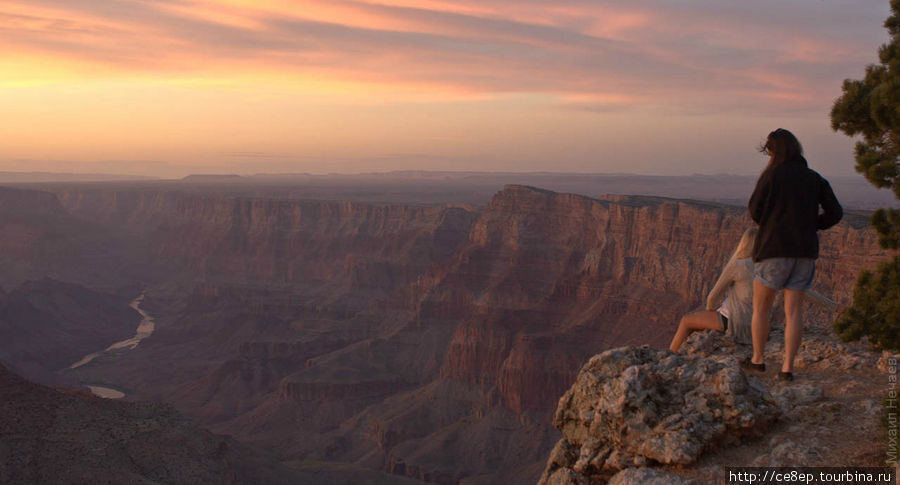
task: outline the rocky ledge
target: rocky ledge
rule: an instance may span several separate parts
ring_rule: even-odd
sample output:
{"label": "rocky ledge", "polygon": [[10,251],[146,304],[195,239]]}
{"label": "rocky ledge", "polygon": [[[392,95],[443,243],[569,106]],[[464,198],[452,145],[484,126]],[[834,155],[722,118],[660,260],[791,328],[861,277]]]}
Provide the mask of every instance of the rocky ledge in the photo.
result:
{"label": "rocky ledge", "polygon": [[586,478],[608,478],[625,468],[655,464],[691,464],[714,442],[732,441],[749,434],[759,434],[777,417],[778,409],[773,398],[764,388],[753,386],[735,362],[724,363],[693,355],[681,355],[644,346],[613,349],[594,357],[583,367],[571,389],[561,398],[553,423],[564,435],[553,450],[542,483],[581,483]]}
{"label": "rocky ledge", "polygon": [[827,327],[810,325],[795,366],[796,381],[787,383],[776,380],[777,368],[783,352],[783,333],[774,328],[768,346],[769,373],[747,376],[737,364],[751,350],[716,332],[697,332],[688,339],[681,354],[645,347],[621,347],[593,357],[581,370],[573,386],[560,399],[553,423],[564,435],[552,451],[539,485],[662,483],[666,484],[699,484],[717,480],[728,466],[882,466],[885,458],[883,440],[871,439],[879,434],[880,397],[887,389],[887,361],[898,356],[868,350],[866,344],[842,345]]}

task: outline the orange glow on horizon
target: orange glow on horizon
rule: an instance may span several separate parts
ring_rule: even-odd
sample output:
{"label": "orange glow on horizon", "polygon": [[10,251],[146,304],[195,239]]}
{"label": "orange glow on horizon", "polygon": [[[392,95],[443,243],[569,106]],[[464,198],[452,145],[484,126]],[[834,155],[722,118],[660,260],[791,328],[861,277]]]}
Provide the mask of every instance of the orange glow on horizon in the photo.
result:
{"label": "orange glow on horizon", "polygon": [[725,112],[775,125],[777,117],[796,116],[817,126],[844,78],[858,76],[882,36],[850,41],[880,26],[879,11],[847,20],[850,11],[836,5],[821,6],[816,15],[842,20],[846,33],[801,24],[806,13],[801,6],[781,6],[788,29],[746,7],[675,7],[648,0],[627,3],[567,1],[535,3],[450,0],[189,0],[173,2],[102,0],[0,0],[0,132],[0,170],[12,160],[192,160],[213,165],[226,153],[288,152],[298,160],[361,160],[371,153],[418,153],[447,169],[460,160],[488,159],[514,166],[557,167],[562,152],[572,167],[587,165],[597,144],[622,142],[622,129],[636,130],[657,118],[672,119],[675,132],[689,123],[673,121]]}

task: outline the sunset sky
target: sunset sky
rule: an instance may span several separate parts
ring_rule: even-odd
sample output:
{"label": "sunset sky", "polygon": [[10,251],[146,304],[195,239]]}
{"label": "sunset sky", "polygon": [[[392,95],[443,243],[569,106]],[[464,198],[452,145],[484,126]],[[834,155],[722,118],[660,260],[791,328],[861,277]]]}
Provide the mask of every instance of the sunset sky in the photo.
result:
{"label": "sunset sky", "polygon": [[758,173],[764,161],[754,148],[773,128],[784,127],[797,133],[814,168],[827,175],[852,175],[852,140],[829,129],[828,113],[844,78],[859,78],[888,36],[882,25],[889,12],[888,0],[634,0],[629,2],[564,0],[543,1],[471,0],[297,1],[277,0],[0,0],[0,170],[93,172],[179,176],[190,173],[329,172],[353,173],[404,170],[615,172],[651,174]]}

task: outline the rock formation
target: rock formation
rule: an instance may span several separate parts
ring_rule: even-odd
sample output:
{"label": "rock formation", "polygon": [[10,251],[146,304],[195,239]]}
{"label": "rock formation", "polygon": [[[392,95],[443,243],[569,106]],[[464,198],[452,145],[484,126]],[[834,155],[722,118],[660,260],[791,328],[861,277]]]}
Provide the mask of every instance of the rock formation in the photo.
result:
{"label": "rock formation", "polygon": [[118,289],[134,278],[142,278],[143,259],[138,242],[124,238],[109,228],[98,224],[94,220],[75,217],[64,208],[56,196],[47,192],[0,187],[0,285],[10,289],[27,281],[46,277],[110,291]]}
{"label": "rock formation", "polygon": [[[798,380],[789,384],[775,380],[774,372],[747,377],[736,363],[751,352],[749,346],[742,346],[717,332],[697,332],[689,338],[680,354],[640,347],[622,347],[595,356],[585,365],[571,389],[560,400],[553,424],[564,434],[550,454],[540,484],[569,485],[595,483],[708,483],[724,480],[726,466],[882,466],[885,458],[884,441],[876,439],[880,404],[875,400],[884,385],[867,370],[894,356],[866,350],[865,344],[841,345],[829,328],[813,323],[797,359]],[[766,356],[768,361],[777,363],[783,350],[783,333],[774,331]]]}
{"label": "rock formation", "polygon": [[571,478],[573,472],[591,482],[630,467],[656,464],[687,465],[695,462],[703,451],[713,444],[735,442],[747,435],[761,434],[777,415],[778,408],[766,390],[755,388],[740,369],[735,359],[725,363],[691,355],[681,355],[645,347],[624,347],[605,352],[592,358],[582,369],[572,387],[560,400],[553,423],[564,435],[553,451],[541,483],[560,483],[559,475]]}
{"label": "rock formation", "polygon": [[[558,435],[549,423],[555,405],[587,359],[605,349],[634,344],[666,345],[680,316],[700,304],[748,221],[742,208],[652,197],[588,197],[508,185],[481,209],[233,197],[146,183],[136,188],[55,186],[62,208],[135,246],[126,247],[141,269],[129,282],[146,287],[145,309],[157,317],[157,331],[134,350],[75,370],[73,377],[126,386],[131,398],[168,401],[206,426],[278,452],[284,460],[340,462],[443,483],[535,482]],[[851,217],[823,235],[817,288],[840,301],[848,302],[856,271],[884,257],[862,217]]]}

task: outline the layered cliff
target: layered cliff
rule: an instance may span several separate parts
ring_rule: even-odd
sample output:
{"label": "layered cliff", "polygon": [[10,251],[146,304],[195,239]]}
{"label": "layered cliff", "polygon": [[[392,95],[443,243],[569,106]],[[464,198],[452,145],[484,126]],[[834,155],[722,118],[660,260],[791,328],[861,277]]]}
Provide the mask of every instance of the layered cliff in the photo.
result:
{"label": "layered cliff", "polygon": [[[613,197],[594,199],[567,194],[556,194],[524,187],[508,187],[487,206],[471,231],[469,245],[462,250],[454,268],[426,297],[442,301],[445,294],[463,293],[471,306],[458,308],[467,320],[456,329],[441,371],[442,376],[495,387],[504,405],[518,412],[546,409],[574,378],[574,370],[598,349],[626,343],[647,343],[661,346],[670,340],[672,329],[682,314],[701,303],[742,232],[750,223],[741,209],[694,202],[642,197]],[[872,232],[852,225],[852,219],[824,237],[818,284],[824,293],[846,302],[859,267],[869,265],[883,257]]]}
{"label": "layered cliff", "polygon": [[[444,483],[486,483],[535,480],[557,435],[547,423],[558,399],[572,383],[583,362],[601,350],[628,344],[666,345],[681,315],[700,304],[749,221],[742,209],[706,203],[648,197],[587,197],[509,185],[480,211],[448,207],[413,207],[351,203],[229,198],[165,192],[63,191],[59,198],[68,210],[146,239],[151,255],[179,264],[179,278],[161,279],[148,290],[149,307],[161,311],[158,332],[132,353],[114,362],[97,362],[80,373],[129,383],[137,396],[165,399],[219,430],[279,451],[287,459],[340,461]],[[851,218],[824,234],[816,288],[842,302],[848,301],[857,270],[883,258],[872,231]]]}
{"label": "layered cliff", "polygon": [[100,225],[75,217],[66,210],[54,195],[48,192],[0,187],[0,284],[9,288],[19,285],[28,280],[46,277],[88,285],[101,285],[110,289],[127,282],[127,273],[134,272],[124,267],[126,260],[129,265],[136,265],[138,257],[126,249],[127,244],[113,232]]}
{"label": "layered cliff", "polygon": [[[393,398],[393,406],[409,409],[399,417],[395,412],[372,407],[361,415],[362,423],[397,442],[388,457],[407,471],[445,467],[448,483],[469,475],[469,482],[490,481],[521,467],[532,457],[505,440],[477,442],[479,426],[502,428],[509,425],[492,411],[510,409],[520,422],[510,428],[539,441],[546,436],[540,424],[572,381],[580,365],[599,350],[625,344],[648,343],[659,346],[667,344],[681,314],[699,305],[749,221],[741,209],[702,203],[642,197],[613,197],[598,199],[549,192],[526,187],[507,187],[483,210],[451,265],[436,271],[415,289],[422,296],[406,333],[422,327],[451,336],[447,345],[438,345],[430,355],[443,356],[436,374],[423,373],[424,381],[455,382],[468,391],[440,395],[458,414],[431,411],[434,390],[411,391]],[[851,218],[823,240],[823,255],[819,283],[821,291],[846,303],[855,277],[845,277],[883,257],[872,234]],[[442,457],[463,454],[468,448],[481,449],[482,456],[453,462]],[[422,426],[416,415],[433,415],[434,427]],[[430,360],[414,360],[415,368],[429,370]],[[426,443],[443,441],[446,446],[428,450]],[[477,477],[493,468],[499,475]],[[448,441],[446,432],[458,437]]]}
{"label": "layered cliff", "polygon": [[234,198],[188,194],[173,190],[98,190],[60,190],[58,197],[67,210],[78,217],[94,220],[144,238],[157,258],[186,265],[194,276],[227,283],[260,283],[270,286],[282,285],[307,287],[313,284],[365,287],[375,291],[384,291],[415,278],[429,265],[451,255],[475,215],[462,208],[382,205],[345,202]]}

